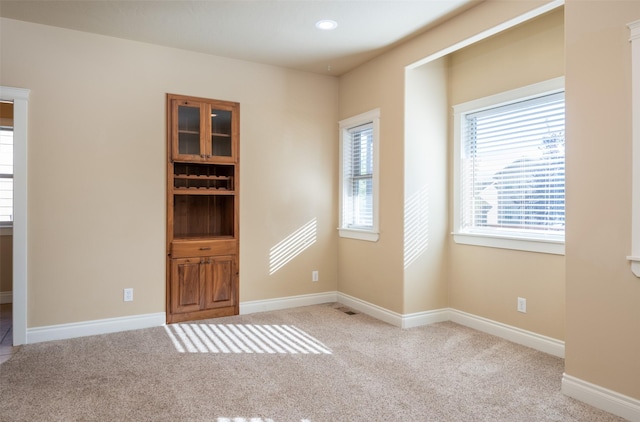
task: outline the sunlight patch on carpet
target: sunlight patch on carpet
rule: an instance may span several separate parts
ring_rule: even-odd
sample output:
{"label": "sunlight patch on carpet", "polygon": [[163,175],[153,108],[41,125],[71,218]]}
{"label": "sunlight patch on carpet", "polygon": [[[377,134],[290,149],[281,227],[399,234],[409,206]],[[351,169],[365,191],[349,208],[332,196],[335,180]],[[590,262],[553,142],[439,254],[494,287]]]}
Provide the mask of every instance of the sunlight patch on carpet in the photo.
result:
{"label": "sunlight patch on carpet", "polygon": [[181,353],[221,353],[314,354],[331,354],[331,350],[323,344],[308,334],[294,326],[286,325],[221,324],[182,323],[178,324],[165,325],[165,330],[172,341],[177,351]]}

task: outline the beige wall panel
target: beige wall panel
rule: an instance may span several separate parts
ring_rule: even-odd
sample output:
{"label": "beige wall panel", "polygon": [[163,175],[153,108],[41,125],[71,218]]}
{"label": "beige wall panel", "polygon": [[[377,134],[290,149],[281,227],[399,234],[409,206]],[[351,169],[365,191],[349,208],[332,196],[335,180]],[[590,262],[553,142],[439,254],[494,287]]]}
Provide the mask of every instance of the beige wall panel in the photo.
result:
{"label": "beige wall panel", "polygon": [[380,200],[380,238],[378,242],[372,242],[342,238],[339,242],[339,291],[401,314],[403,306],[402,244],[403,240],[403,164],[404,158],[403,131],[403,77],[404,69],[386,61],[374,61],[368,65],[357,69],[340,78],[340,97],[339,110],[340,120],[380,107],[380,144],[379,148]]}
{"label": "beige wall panel", "polygon": [[[564,273],[564,257],[562,256],[456,244],[450,258],[451,265],[449,290],[450,307],[506,324],[553,338],[563,340],[565,336],[564,323],[565,290]],[[517,312],[517,297],[527,298],[527,313]]]}
{"label": "beige wall panel", "polygon": [[13,236],[9,235],[0,235],[0,292],[10,292],[14,289],[12,287],[13,267],[12,258],[13,260],[12,240]]}
{"label": "beige wall panel", "polygon": [[567,294],[566,374],[640,400],[640,279],[632,274],[626,257],[631,252],[631,49],[627,24],[640,19],[640,3],[636,1],[609,2],[605,1],[586,2],[570,0],[566,5],[566,71],[567,113],[567,190],[569,197],[567,208]]}
{"label": "beige wall panel", "polygon": [[[558,339],[564,339],[564,279],[565,275],[564,256],[460,245],[450,241],[450,307]],[[450,58],[450,100],[451,106],[564,75],[564,18],[562,10],[556,10],[452,54]],[[527,314],[517,313],[517,297],[527,298]]]}
{"label": "beige wall panel", "polygon": [[450,55],[450,100],[453,105],[484,97],[564,75],[564,13],[561,8],[553,11],[500,33],[492,37],[460,50]]}
{"label": "beige wall panel", "polygon": [[[339,118],[343,119],[379,107],[381,111],[380,186],[381,207],[380,212],[381,237],[377,243],[339,239],[339,290],[395,312],[403,313],[410,309],[437,306],[442,300],[427,304],[421,300],[405,308],[403,253],[404,227],[404,130],[405,118],[404,109],[405,67],[424,58],[545,4],[549,1],[520,1],[516,2],[489,2],[483,3],[438,27],[388,52],[340,77],[339,94]],[[426,279],[427,274],[409,274],[413,280]],[[420,293],[424,299],[432,293],[428,287]],[[438,291],[437,296],[442,297]]]}
{"label": "beige wall panel", "polygon": [[[29,107],[29,234],[28,327],[32,327],[165,311],[165,93],[173,93],[236,101],[241,103],[241,132],[240,301],[337,290],[336,180],[337,166],[337,79],[79,32],[3,19],[0,27],[2,58],[1,85],[31,88]],[[316,241],[277,272],[269,274],[269,248],[316,217]],[[122,288],[134,288],[134,302],[122,303]],[[321,282],[311,283],[311,270],[320,270]]]}
{"label": "beige wall panel", "polygon": [[405,96],[405,173],[404,188],[405,192],[404,207],[404,313],[413,313],[448,307],[447,294],[447,245],[449,234],[448,213],[448,154],[447,86],[448,58],[444,57],[415,69],[407,70]]}

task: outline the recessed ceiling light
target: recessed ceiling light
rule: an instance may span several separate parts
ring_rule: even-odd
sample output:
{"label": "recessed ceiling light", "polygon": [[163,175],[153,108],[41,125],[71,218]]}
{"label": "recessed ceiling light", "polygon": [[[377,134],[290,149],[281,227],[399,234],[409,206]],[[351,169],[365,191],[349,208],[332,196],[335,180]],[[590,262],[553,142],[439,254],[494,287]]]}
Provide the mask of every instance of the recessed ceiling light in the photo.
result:
{"label": "recessed ceiling light", "polygon": [[319,29],[324,30],[331,30],[336,29],[338,25],[336,21],[330,20],[321,20],[317,22],[316,22],[315,26]]}

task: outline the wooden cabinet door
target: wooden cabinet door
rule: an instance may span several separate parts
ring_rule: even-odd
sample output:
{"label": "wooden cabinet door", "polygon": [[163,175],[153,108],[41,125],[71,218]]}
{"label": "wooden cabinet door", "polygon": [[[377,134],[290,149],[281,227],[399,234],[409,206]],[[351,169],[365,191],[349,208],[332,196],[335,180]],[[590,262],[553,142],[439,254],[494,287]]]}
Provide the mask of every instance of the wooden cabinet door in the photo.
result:
{"label": "wooden cabinet door", "polygon": [[211,102],[207,114],[209,117],[207,129],[207,139],[205,144],[206,154],[206,159],[209,161],[233,163],[237,161],[237,141],[239,128],[238,117],[238,112],[239,106],[234,103]]}
{"label": "wooden cabinet door", "polygon": [[181,313],[199,311],[202,307],[204,296],[204,287],[201,261],[200,257],[189,258],[171,259],[171,309],[172,313]]}
{"label": "wooden cabinet door", "polygon": [[239,130],[239,105],[235,103],[191,98],[177,98],[171,99],[171,113],[169,117],[171,121],[171,155],[173,160],[183,162],[204,162],[233,163],[237,162],[238,147],[237,142]]}
{"label": "wooden cabinet door", "polygon": [[206,108],[206,104],[196,101],[190,100],[173,100],[171,104],[172,137],[173,141],[171,146],[172,158],[177,161],[186,161],[193,162],[204,161],[207,153],[205,149],[207,146],[204,142],[208,135],[207,129],[208,125],[208,118]]}
{"label": "wooden cabinet door", "polygon": [[230,307],[234,306],[235,298],[236,259],[232,256],[216,256],[205,258],[204,280],[205,288],[204,309],[211,309],[223,307]]}

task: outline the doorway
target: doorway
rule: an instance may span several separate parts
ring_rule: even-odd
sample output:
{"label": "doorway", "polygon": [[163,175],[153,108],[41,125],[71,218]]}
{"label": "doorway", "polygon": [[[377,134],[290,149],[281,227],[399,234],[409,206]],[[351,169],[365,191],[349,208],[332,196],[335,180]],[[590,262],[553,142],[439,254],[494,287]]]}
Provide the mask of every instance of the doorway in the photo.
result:
{"label": "doorway", "polygon": [[0,101],[13,103],[13,169],[12,250],[12,327],[13,346],[27,343],[27,114],[29,90],[27,89],[0,86]]}
{"label": "doorway", "polygon": [[8,359],[12,353],[12,295],[13,239],[12,232],[13,210],[13,102],[6,101],[0,101],[0,363]]}

